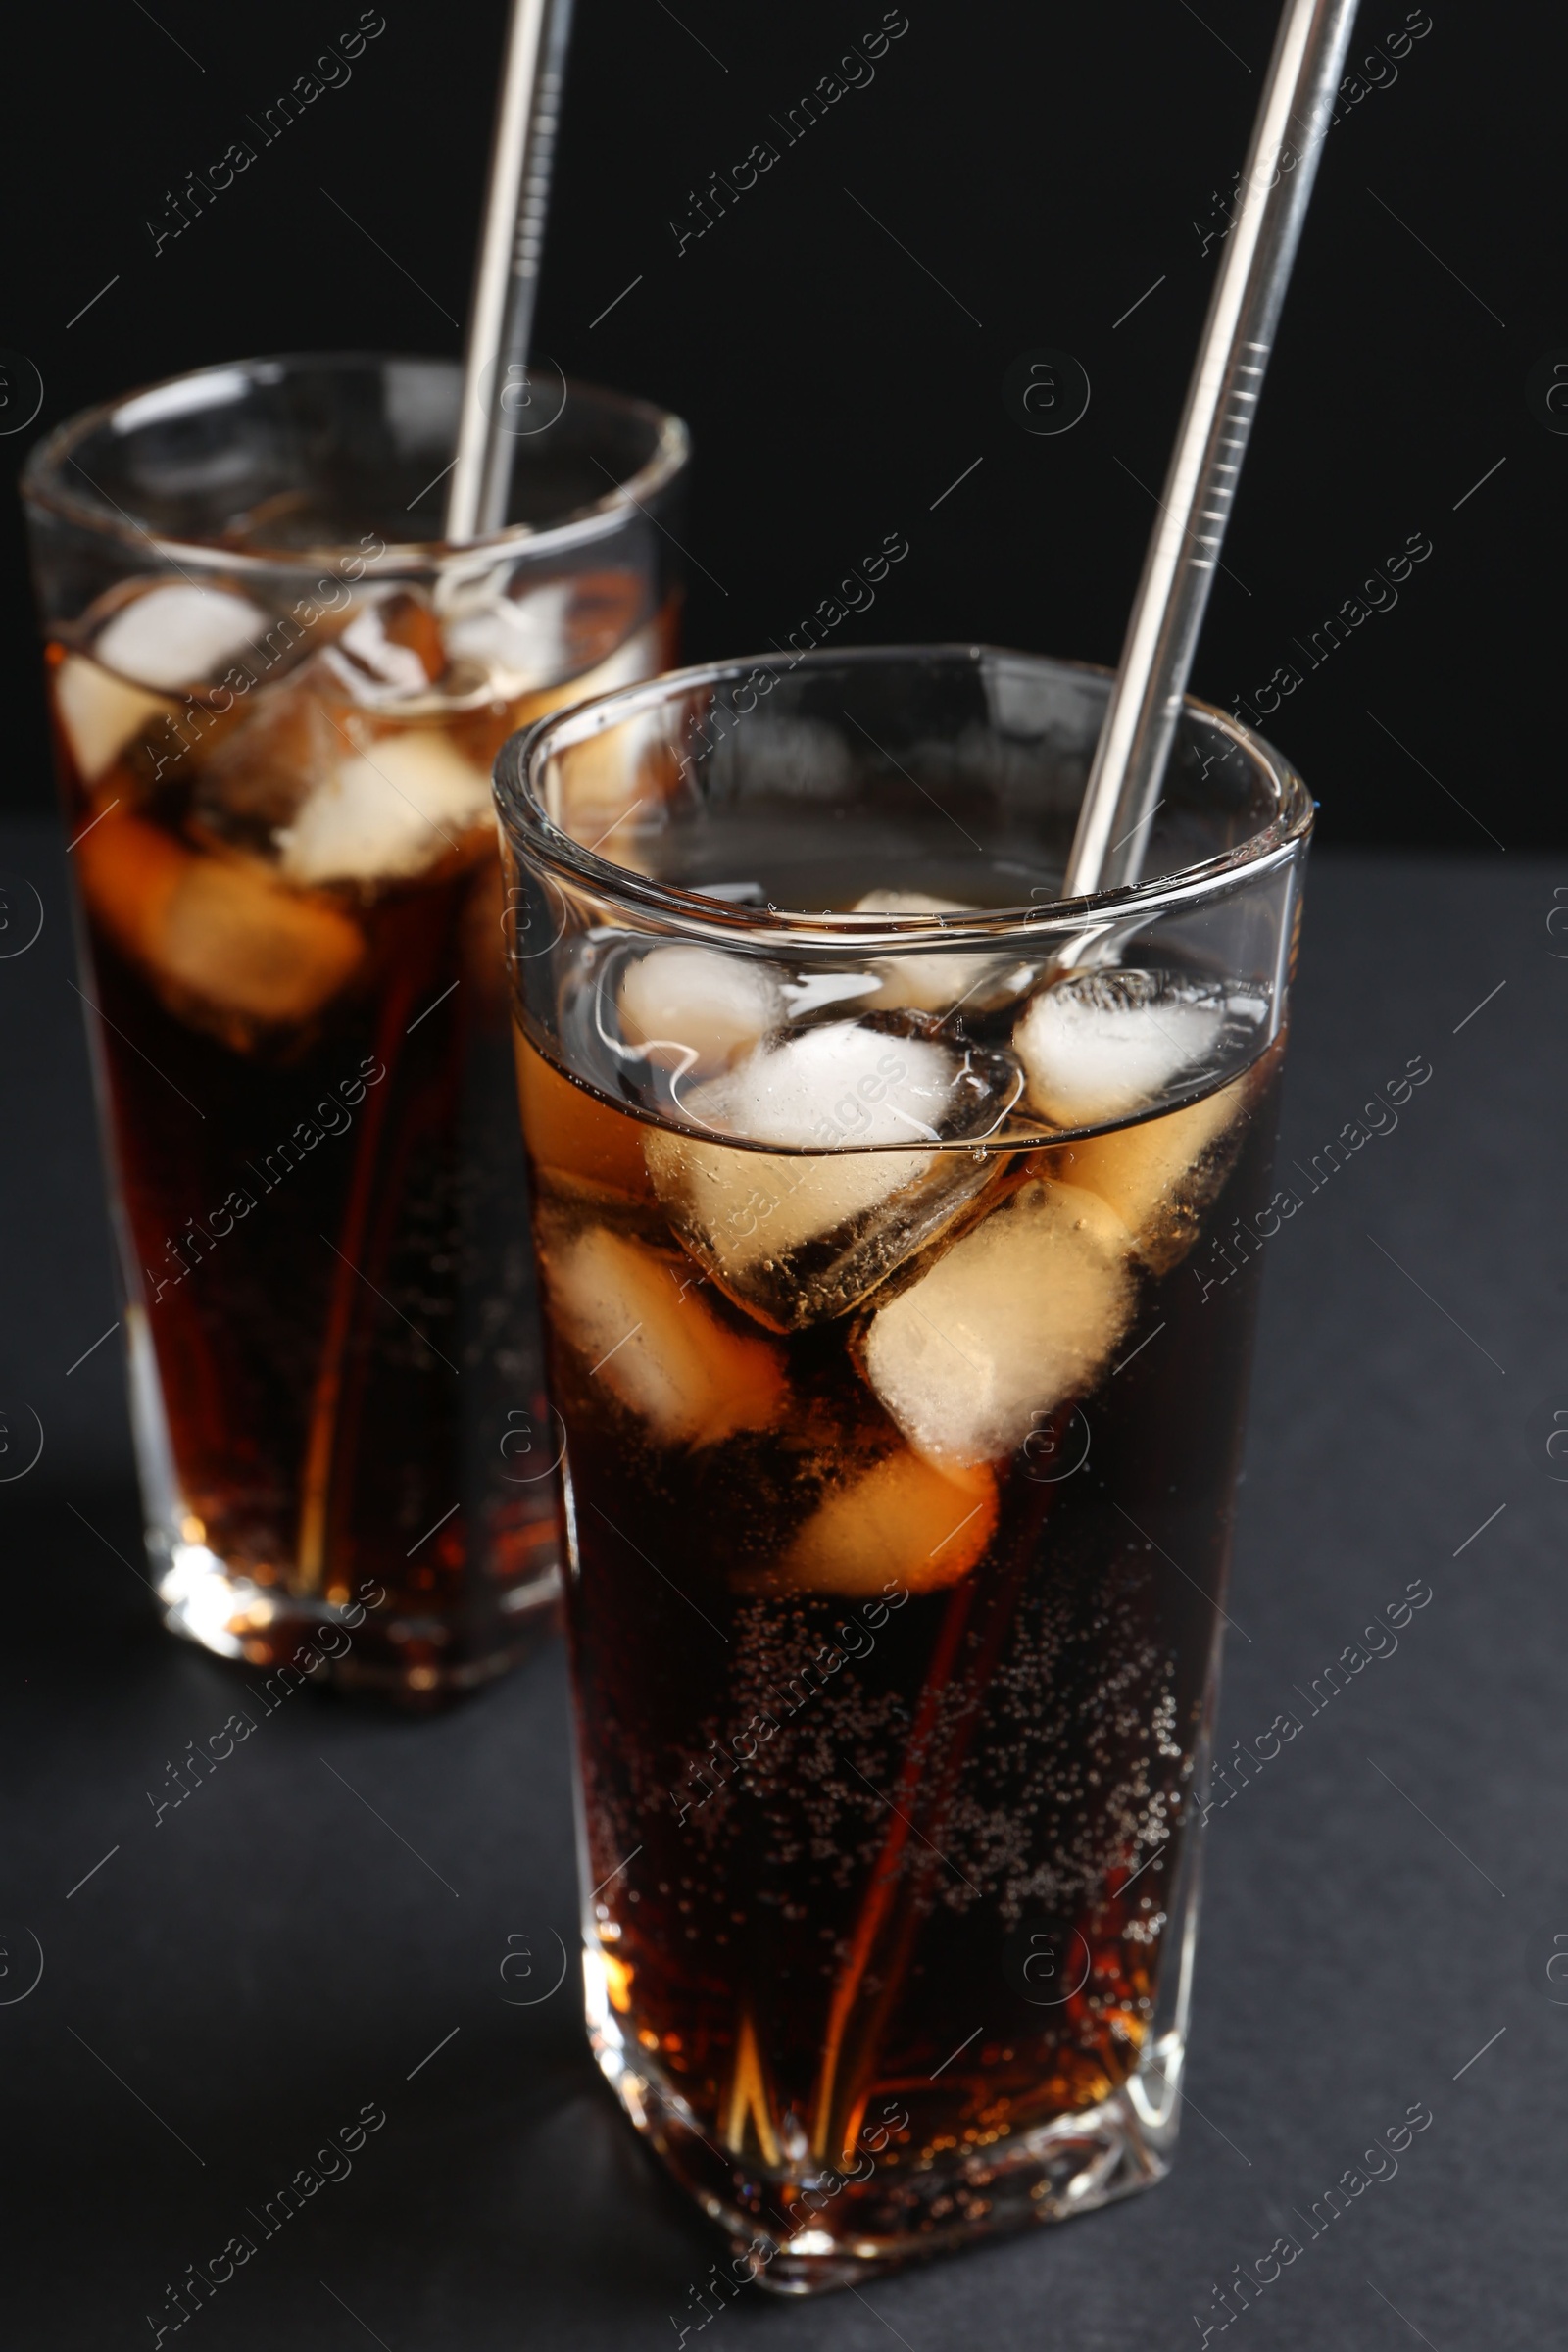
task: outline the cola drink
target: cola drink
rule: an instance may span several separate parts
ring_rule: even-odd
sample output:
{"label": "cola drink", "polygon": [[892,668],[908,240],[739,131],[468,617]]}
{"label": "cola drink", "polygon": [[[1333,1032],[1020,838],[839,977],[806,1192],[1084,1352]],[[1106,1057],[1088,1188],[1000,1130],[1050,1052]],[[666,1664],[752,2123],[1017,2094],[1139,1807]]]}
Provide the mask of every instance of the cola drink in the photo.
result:
{"label": "cola drink", "polygon": [[23,481],[45,631],[49,692],[79,910],[80,975],[107,1155],[149,1561],[170,1628],[263,1672],[268,1692],[316,1679],[370,1686],[420,1707],[502,1671],[554,1620],[559,1589],[558,1446],[545,1402],[531,1257],[516,1215],[526,1186],[500,960],[504,911],[489,770],[513,730],[588,693],[646,679],[671,657],[679,596],[671,531],[689,446],[680,420],[618,394],[564,380],[507,425],[515,442],[506,527],[468,544],[444,541],[442,510],[464,387],[456,362],[350,352],[220,364],[129,393],[63,423],[29,455]]}
{"label": "cola drink", "polygon": [[[589,2028],[603,2069],[682,2182],[732,2234],[737,2276],[803,2292],[987,2231],[1070,2215],[1160,2178],[1179,2110],[1200,1818],[1273,1134],[1304,793],[1202,734],[1180,749],[1151,862],[1178,849],[1200,872],[1082,913],[1056,904],[1061,856],[1102,695],[1065,665],[936,649],[684,673],[555,721],[497,766],[511,894],[518,1073],[553,1404],[564,1438]],[[587,819],[612,772],[643,813],[608,871]],[[953,850],[949,811],[959,806],[973,855]]]}
{"label": "cola drink", "polygon": [[[578,693],[657,669],[673,639],[673,610],[646,618],[637,575],[589,571],[564,584],[577,640],[603,656],[581,676],[530,694],[472,651],[474,629],[446,631],[425,593],[361,590],[340,625],[312,628],[271,671],[265,621],[236,586],[165,584],[110,599],[47,650],[60,760],[84,922],[98,1065],[117,1168],[131,1347],[147,1363],[137,1401],[164,1599],[210,1644],[265,1667],[293,1658],[304,1632],[354,1612],[335,1674],[417,1698],[499,1672],[556,1585],[559,1519],[534,1333],[530,1267],[509,1220],[519,1173],[509,1152],[507,1021],[499,983],[502,906],[487,769],[507,734]],[[213,667],[212,640],[226,630],[229,684],[171,693],[168,681]]]}
{"label": "cola drink", "polygon": [[[1008,2211],[1004,2156],[1041,2126],[1056,2129],[1062,2184],[1082,2168],[1072,2118],[1095,2119],[1155,2049],[1180,1964],[1181,1886],[1193,1826],[1217,1599],[1225,1580],[1256,1263],[1193,1280],[1240,1205],[1265,1199],[1277,1054],[1216,1095],[1141,1125],[1044,1150],[988,1143],[983,1186],[880,1284],[862,1267],[848,1310],[801,1320],[786,1251],[754,1283],[758,1257],[693,1248],[686,1145],[572,1083],[529,1048],[521,1060],[555,1404],[565,1421],[575,1502],[570,1632],[584,1720],[616,1727],[583,1765],[601,2021],[695,2186],[766,2237],[793,2197],[846,2163],[864,2128],[903,2111],[872,2173],[840,2188],[812,2223],[837,2245],[943,2235],[943,2212]],[[746,1205],[730,1238],[802,1200],[774,1156],[703,1143],[709,1200]],[[896,1035],[843,1061],[847,1084],[907,1061]],[[988,1348],[1026,1355],[987,1390]],[[938,2169],[945,2153],[969,2164],[963,2198]]]}
{"label": "cola drink", "polygon": [[[1010,1003],[951,1028],[917,1011],[804,1024],[681,1100],[696,1116],[743,1115],[748,1068],[761,1061],[756,1102],[799,1099],[825,1128],[922,1120],[937,1146],[764,1152],[651,1124],[524,1047],[519,1059],[556,1403],[566,1427],[576,1510],[572,1632],[584,1712],[617,1730],[587,1761],[585,1790],[595,1874],[638,1856],[595,1900],[609,2022],[683,2120],[700,2183],[704,2141],[766,2168],[837,2166],[870,2117],[905,2112],[872,2178],[836,2199],[831,2233],[885,2240],[926,2226],[921,2189],[940,2151],[973,2155],[1109,2101],[1152,2048],[1191,1818],[1218,1592],[1223,1586],[1252,1306],[1250,1261],[1195,1284],[1192,1269],[1265,1178],[1278,1047],[1235,1079],[1162,1115],[1047,1146],[1004,1103],[1012,1054],[1027,1061],[1032,1018]],[[1116,1076],[1080,1065],[1098,1026],[1114,1064],[1122,1026],[1141,1029],[1134,1057],[1206,1007],[1201,994],[1130,989],[1122,974],[1068,995],[1088,1016],[1042,1026],[1057,1105],[1080,1116]],[[689,1002],[653,1025],[659,1034],[708,1042]],[[713,1017],[734,1021],[738,989],[712,973]],[[620,988],[645,1014],[650,956]]]}

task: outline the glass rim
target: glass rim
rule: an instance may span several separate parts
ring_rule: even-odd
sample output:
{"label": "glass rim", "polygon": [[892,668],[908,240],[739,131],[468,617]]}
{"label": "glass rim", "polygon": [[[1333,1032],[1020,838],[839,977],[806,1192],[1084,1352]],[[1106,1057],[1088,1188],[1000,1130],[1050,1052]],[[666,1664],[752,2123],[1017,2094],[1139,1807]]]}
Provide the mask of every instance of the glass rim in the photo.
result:
{"label": "glass rim", "polygon": [[[154,532],[127,514],[109,512],[67,484],[64,469],[83,441],[136,402],[206,378],[244,375],[261,380],[260,371],[343,370],[403,364],[449,369],[461,380],[462,363],[444,355],[366,350],[258,354],[189,369],[133,388],[79,411],[53,427],[28,453],[18,484],[24,503],[108,539],[148,547],[170,560],[245,575],[313,570],[364,553],[354,541],[258,553],[221,547],[213,540]],[[366,568],[383,572],[426,571],[526,549],[550,556],[601,538],[673,479],[691,458],[691,432],[680,416],[642,399],[562,373],[568,401],[573,392],[653,427],[655,448],[637,469],[560,524],[513,523],[473,541],[416,540],[387,542]]]}
{"label": "glass rim", "polygon": [[969,642],[850,648],[692,665],[569,706],[510,736],[497,755],[492,777],[503,831],[548,872],[631,913],[697,939],[723,933],[729,944],[786,937],[802,948],[861,956],[884,949],[986,947],[1004,936],[1074,933],[1112,917],[1148,916],[1227,896],[1298,856],[1313,828],[1314,803],[1299,773],[1272,745],[1218,707],[1190,694],[1183,697],[1183,711],[1199,714],[1228,738],[1272,788],[1276,808],[1268,822],[1245,841],[1178,872],[1082,897],[956,914],[812,914],[724,901],[638,874],[578,844],[550,819],[536,787],[549,758],[691,689],[748,680],[760,670],[779,674],[936,659],[978,668],[988,662],[1023,663],[1109,685],[1115,673],[1104,665]]}

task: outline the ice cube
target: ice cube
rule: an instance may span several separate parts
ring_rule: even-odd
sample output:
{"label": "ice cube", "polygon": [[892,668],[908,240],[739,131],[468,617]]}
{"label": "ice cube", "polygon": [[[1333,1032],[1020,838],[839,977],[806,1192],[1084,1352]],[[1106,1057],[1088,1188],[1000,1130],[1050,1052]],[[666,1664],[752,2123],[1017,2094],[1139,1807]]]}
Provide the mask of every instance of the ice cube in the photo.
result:
{"label": "ice cube", "polygon": [[719,1069],[745,1049],[753,1048],[780,1024],[784,1013],[784,974],[777,966],[692,945],[672,945],[653,949],[628,966],[617,992],[622,1032],[633,1045],[659,1049],[660,1058],[683,1074]]}
{"label": "ice cube", "polygon": [[1218,1042],[1226,1017],[1225,998],[1218,990],[1159,972],[1134,969],[1081,974],[1052,984],[1038,995],[1015,1028],[1012,1047],[1025,1069],[1029,1103],[1044,1116],[1060,1127],[1088,1126],[1127,1117],[1153,1106],[1183,1076],[1204,1060]]}
{"label": "ice cube", "polygon": [[89,786],[99,780],[121,753],[157,718],[172,716],[175,706],[98,667],[91,660],[73,655],[62,663],[54,678],[55,710],[80,775]]}
{"label": "ice cube", "polygon": [[335,645],[323,657],[324,663],[356,702],[376,708],[425,694],[447,667],[447,652],[435,613],[426,602],[412,591],[397,591],[365,606],[344,628]]}
{"label": "ice cube", "polygon": [[971,905],[923,893],[889,890],[872,890],[858,900],[852,911],[858,913],[885,913],[895,915],[967,913],[977,911]]}
{"label": "ice cube", "polygon": [[858,1151],[894,1145],[937,1145],[956,1096],[963,1067],[962,1055],[949,1043],[874,1030],[857,1021],[843,1020],[808,1027],[753,1053],[732,1074],[682,1098],[687,1108],[706,1125],[749,1140],[809,1152],[852,1146]]}
{"label": "ice cube", "polygon": [[460,755],[445,734],[432,727],[377,738],[365,752],[344,759],[305,799],[290,823],[276,832],[283,874],[304,884],[337,880],[379,881],[418,874],[458,846],[462,835],[490,818],[491,799],[488,777]]}
{"label": "ice cube", "polygon": [[958,1050],[944,1043],[872,1031],[852,1021],[821,1024],[756,1050],[732,1071],[678,1095],[681,1108],[694,1120],[761,1142],[796,1146],[784,1154],[700,1139],[673,1129],[651,1129],[645,1147],[649,1174],[680,1238],[733,1299],[775,1329],[788,1330],[848,1311],[895,1266],[920,1248],[988,1181],[995,1170],[982,1154],[935,1150],[965,1086],[967,1063]]}
{"label": "ice cube", "polygon": [[943,1469],[1000,1461],[1017,1449],[1040,1417],[1091,1387],[1108,1361],[1132,1311],[1135,1285],[1129,1266],[1132,1236],[1101,1196],[1077,1186],[1034,1180],[949,1249],[934,1267],[876,1313],[863,1340],[864,1375],[913,1448]]}
{"label": "ice cube", "polygon": [[366,945],[358,926],[335,906],[281,889],[256,864],[194,854],[178,839],[138,817],[113,810],[82,835],[74,856],[86,904],[120,950],[145,973],[168,1008],[180,1018],[220,1035],[238,1051],[249,1050],[263,1029],[300,1025],[314,1018],[357,972]]}
{"label": "ice cube", "polygon": [[186,581],[154,587],[119,609],[98,633],[91,648],[96,661],[140,685],[168,690],[198,686],[215,678],[269,628],[269,615],[248,599],[229,591]]}
{"label": "ice cube", "polygon": [[[999,958],[989,954],[925,954],[878,957],[873,966],[882,981],[875,1002],[880,1008],[907,1008],[944,1013],[975,999],[998,966]],[[876,889],[860,898],[852,911],[864,914],[924,915],[970,914],[980,910],[971,906],[922,893]]]}
{"label": "ice cube", "polygon": [[[674,772],[673,757],[662,754],[663,721],[656,711],[650,720],[631,722],[572,749],[566,785],[568,811],[562,821],[574,838],[635,872],[653,871],[636,837],[643,827],[657,824]],[[466,756],[489,772],[506,738],[560,709],[654,675],[666,656],[665,625],[656,622],[625,641],[599,666],[569,675],[544,690],[528,691],[537,682],[487,670],[493,699],[454,719],[452,736]],[[471,657],[465,652],[461,662],[469,670]]]}
{"label": "ice cube", "polygon": [[916,1453],[901,1448],[826,1496],[798,1532],[767,1581],[794,1590],[864,1598],[895,1585],[913,1594],[956,1583],[973,1568],[991,1541],[998,1519],[997,1484],[989,1469],[950,1468],[946,1473]]}
{"label": "ice cube", "polygon": [[[509,700],[546,695],[568,702],[654,674],[665,663],[667,621],[658,617],[638,628],[648,593],[645,575],[625,568],[544,580],[517,578],[509,594],[505,565],[502,569],[448,582],[443,590],[445,643],[451,656],[475,663],[487,673],[496,693]],[[524,719],[542,714],[533,707]]]}
{"label": "ice cube", "polygon": [[444,635],[450,656],[472,661],[487,671],[497,692],[509,699],[542,689],[546,681],[558,679],[569,664],[567,618],[573,605],[573,582],[556,579],[518,597],[503,597],[483,609],[447,620]]}
{"label": "ice cube", "polygon": [[1059,1148],[1063,1171],[1071,1183],[1087,1187],[1105,1200],[1132,1233],[1139,1257],[1158,1275],[1171,1270],[1197,1240],[1200,1216],[1217,1195],[1234,1162],[1244,1130],[1249,1082],[1245,1076],[1197,1102],[1132,1126]]}
{"label": "ice cube", "polygon": [[662,1443],[701,1446],[770,1424],[783,1403],[787,1382],[776,1350],[764,1342],[728,1330],[698,1295],[687,1262],[594,1224],[557,1242],[541,1219],[541,1260],[555,1327],[583,1360],[586,1377],[610,1392]]}

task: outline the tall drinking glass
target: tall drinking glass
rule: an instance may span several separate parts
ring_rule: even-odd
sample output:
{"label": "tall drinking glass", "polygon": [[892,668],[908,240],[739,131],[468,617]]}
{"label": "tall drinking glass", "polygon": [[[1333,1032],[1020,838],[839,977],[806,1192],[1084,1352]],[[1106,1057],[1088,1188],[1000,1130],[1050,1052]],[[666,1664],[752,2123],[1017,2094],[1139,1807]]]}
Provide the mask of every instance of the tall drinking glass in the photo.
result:
{"label": "tall drinking glass", "polygon": [[554,1601],[558,1520],[528,1254],[512,1222],[521,1173],[499,963],[501,893],[488,767],[513,728],[580,695],[651,675],[671,657],[678,590],[663,527],[687,456],[679,420],[609,393],[564,384],[521,411],[510,527],[475,546],[441,546],[440,507],[461,390],[457,366],[432,360],[308,356],[215,367],[120,399],[61,426],[32,456],[25,474],[59,760],[83,924],[82,977],[107,1144],[149,1549],[170,1624],[220,1653],[377,1686],[417,1703],[502,1670]]}
{"label": "tall drinking glass", "polygon": [[1108,688],[1103,673],[1005,652],[924,648],[691,670],[599,700],[511,740],[498,760],[515,1032],[554,1408],[564,1444],[589,2031],[625,2109],[736,2248],[728,2278],[804,2292],[981,2234],[1078,2213],[1159,2180],[1175,2140],[1196,1915],[1200,1813],[1255,1300],[1292,955],[1311,808],[1300,781],[1262,741],[1189,701],[1140,887],[1062,905],[1058,885]]}

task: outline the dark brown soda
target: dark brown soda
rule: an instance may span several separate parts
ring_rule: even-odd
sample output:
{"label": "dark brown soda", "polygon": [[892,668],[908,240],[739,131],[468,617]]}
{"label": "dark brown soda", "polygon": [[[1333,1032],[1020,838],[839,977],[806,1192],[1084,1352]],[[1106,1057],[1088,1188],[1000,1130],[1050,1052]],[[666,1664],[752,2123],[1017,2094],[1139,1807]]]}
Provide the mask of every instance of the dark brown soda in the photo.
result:
{"label": "dark brown soda", "polygon": [[[567,1610],[580,1718],[592,1911],[610,2011],[656,2136],[709,2208],[779,2245],[800,2184],[837,2177],[814,2227],[836,2243],[892,2243],[988,2220],[987,2168],[1031,2129],[1087,2113],[1121,2088],[1169,2019],[1177,1937],[1168,1932],[1188,1868],[1216,1620],[1226,1576],[1254,1301],[1255,1266],[1210,1256],[1208,1244],[1267,1197],[1279,1048],[1248,1073],[1222,1171],[1162,1268],[1142,1274],[1135,1312],[1092,1392],[1063,1399],[996,1476],[995,1526],[964,1575],[921,1589],[951,1525],[941,1510],[907,1546],[907,1569],[865,1594],[793,1590],[775,1564],[804,1512],[902,1441],[858,1365],[868,1299],[858,1312],[765,1341],[783,1359],[790,1406],[770,1424],[701,1446],[652,1443],[546,1311],[551,1396],[565,1423],[573,1536]],[[765,1336],[682,1250],[642,1172],[643,1126],[522,1048],[518,1056],[545,1283],[572,1234],[607,1226],[664,1265],[737,1348]],[[1071,1145],[1004,1155],[988,1200],[1038,1177],[1073,1181]],[[851,2165],[874,2127],[875,2165]]]}
{"label": "dark brown soda", "polygon": [[[304,947],[345,939],[352,971],[296,1018],[236,1014],[222,977],[222,937],[211,997],[186,973],[177,988],[157,966],[157,907],[173,875],[219,872],[240,912],[280,902],[266,869],[202,829],[202,744],[150,786],[153,757],[137,743],[87,787],[61,737],[60,764],[82,893],[90,1031],[122,1206],[118,1235],[130,1309],[145,1313],[181,1522],[152,1542],[204,1547],[260,1597],[226,1622],[245,1658],[264,1668],[292,1658],[313,1625],[359,1601],[366,1611],[333,1675],[417,1697],[501,1670],[519,1643],[507,1604],[545,1591],[559,1552],[559,1516],[553,1480],[511,1477],[503,1448],[515,1428],[545,1429],[528,1250],[516,1221],[522,1167],[514,1137],[509,1024],[501,996],[500,872],[488,824],[469,829],[425,872],[408,881],[288,891],[288,912]],[[487,751],[528,710],[518,704],[484,714]]]}

